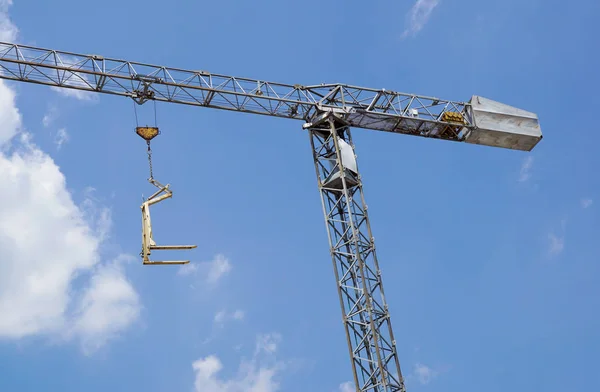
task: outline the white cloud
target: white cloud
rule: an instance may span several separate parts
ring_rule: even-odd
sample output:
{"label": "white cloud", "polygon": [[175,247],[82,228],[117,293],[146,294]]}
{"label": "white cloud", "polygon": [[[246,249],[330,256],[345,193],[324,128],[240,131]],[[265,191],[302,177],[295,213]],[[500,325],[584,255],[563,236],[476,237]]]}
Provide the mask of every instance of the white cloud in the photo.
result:
{"label": "white cloud", "polygon": [[[73,98],[83,101],[96,101],[98,98],[96,94],[92,92],[74,89],[59,87],[52,86],[51,89],[56,92],[66,97]],[[72,85],[76,86],[84,83],[77,79],[72,78],[71,81],[66,83],[68,85]],[[74,74],[80,75],[84,75],[76,73]]]}
{"label": "white cloud", "polygon": [[530,178],[531,174],[531,170],[533,163],[533,156],[529,156],[524,159],[524,160],[520,170],[519,182],[525,182]]}
{"label": "white cloud", "polygon": [[402,34],[402,38],[409,36],[413,36],[417,34],[425,25],[428,21],[433,11],[438,5],[440,1],[438,0],[417,0],[409,12],[407,16],[407,22],[408,26]]}
{"label": "white cloud", "polygon": [[207,344],[212,341],[217,335],[219,331],[223,329],[226,323],[232,321],[242,321],[245,316],[245,312],[239,309],[232,312],[229,312],[225,310],[218,311],[214,316],[213,321],[213,328],[210,336],[203,340],[202,344]]}
{"label": "white cloud", "polygon": [[349,382],[345,382],[339,385],[339,392],[356,392],[356,389],[353,382],[347,381]]}
{"label": "white cloud", "polygon": [[548,236],[549,242],[549,253],[552,255],[557,255],[561,253],[564,249],[565,245],[565,241],[564,236],[558,236],[552,233],[551,232]]}
{"label": "white cloud", "polygon": [[245,316],[245,313],[241,310],[237,310],[233,312],[232,317],[235,320],[243,320]]}
{"label": "white cloud", "polygon": [[275,392],[280,390],[280,385],[277,379],[278,374],[284,367],[283,362],[275,360],[274,355],[281,338],[278,334],[258,336],[254,354],[250,360],[242,361],[235,375],[227,380],[218,376],[223,368],[222,362],[215,354],[196,360],[192,365],[195,375],[195,392]]}
{"label": "white cloud", "polygon": [[57,147],[57,150],[61,148],[63,144],[69,140],[69,136],[65,128],[60,128],[57,132],[57,133],[55,137],[55,143]]}
{"label": "white cloud", "polygon": [[207,279],[209,283],[215,283],[218,281],[231,270],[231,265],[228,259],[221,255],[217,255],[213,260],[210,265],[208,273]]}
{"label": "white cloud", "polygon": [[0,151],[6,150],[10,147],[10,143],[20,130],[22,121],[21,116],[15,105],[15,95],[14,91],[10,89],[3,83],[0,86]]}
{"label": "white cloud", "polygon": [[418,380],[421,384],[425,385],[429,383],[438,376],[438,372],[427,366],[421,363],[417,363],[414,370],[414,374]]}
{"label": "white cloud", "polygon": [[593,204],[593,200],[589,198],[585,199],[582,199],[581,202],[581,207],[585,209],[589,207]]}
{"label": "white cloud", "polygon": [[277,333],[273,333],[271,334],[259,335],[257,339],[256,344],[255,355],[256,355],[262,352],[270,353],[274,353],[277,351],[278,345],[281,341],[281,335]]}
{"label": "white cloud", "polygon": [[563,252],[565,245],[565,236],[566,230],[567,218],[563,218],[560,222],[560,234],[556,234],[559,230],[554,230],[548,234],[548,252],[551,256],[555,256]]}
{"label": "white cloud", "polygon": [[[42,125],[46,128],[50,127],[54,123],[58,117],[58,111],[56,107],[52,105],[48,109],[44,115],[42,119]],[[65,127],[58,129],[56,133],[54,138],[54,142],[58,150],[60,150],[63,144],[69,140],[69,136]]]}
{"label": "white cloud", "polygon": [[221,325],[225,323],[226,321],[230,320],[239,321],[243,320],[245,315],[244,311],[240,310],[236,310],[230,313],[229,314],[226,310],[222,310],[218,312],[217,312],[214,317],[214,322]]}
{"label": "white cloud", "polygon": [[[138,301],[134,289],[125,278],[123,271],[114,264],[101,264],[100,248],[111,226],[110,212],[88,196],[79,207],[67,189],[66,179],[51,157],[32,142],[32,136],[23,129],[21,115],[15,104],[15,92],[0,80],[0,182],[3,188],[0,197],[0,308],[0,339],[20,339],[33,336],[43,336],[67,340],[78,338],[89,349],[98,347],[129,326],[137,317]],[[0,38],[8,40],[16,38],[16,29],[6,14],[10,1],[0,1]]]}
{"label": "white cloud", "polygon": [[121,255],[110,264],[102,264],[98,266],[91,277],[90,284],[85,290],[79,301],[71,333],[80,336],[85,352],[93,352],[106,344],[108,340],[115,337],[138,319],[140,311],[140,303],[139,296],[125,276],[123,269],[123,263],[135,260],[132,256]]}
{"label": "white cloud", "polygon": [[54,106],[50,106],[42,119],[42,123],[44,127],[48,127],[55,121],[58,116],[58,111],[56,107]]}
{"label": "white cloud", "polygon": [[211,285],[215,285],[222,278],[231,271],[232,267],[228,259],[223,254],[217,254],[211,262],[192,263],[184,265],[179,269],[178,274],[183,276],[190,275],[194,275],[201,273],[204,277],[205,282]]}
{"label": "white cloud", "polygon": [[[118,321],[114,324],[93,325],[84,321],[90,314],[74,315],[69,313],[69,307],[82,294],[73,290],[73,281],[83,273],[93,271],[91,282],[82,299],[90,309],[109,309],[113,306],[129,314],[131,310],[118,307],[123,300],[129,301],[133,288],[127,283],[120,270],[114,270],[109,274],[106,266],[100,265],[99,250],[102,241],[107,237],[111,222],[109,210],[101,207],[87,197],[80,207],[74,203],[66,188],[65,178],[51,158],[29,142],[26,135],[22,140],[20,151],[10,155],[0,154],[0,183],[6,185],[0,195],[0,300],[0,337],[19,338],[40,334],[61,334],[73,324],[79,325],[77,336],[87,340],[87,333],[98,339],[103,332],[113,336],[115,328],[122,329],[128,326]],[[98,295],[104,287],[98,287],[98,281],[104,286],[112,285],[121,289],[108,299]],[[0,98],[7,87],[0,82]],[[0,106],[0,118],[5,111],[5,107]]]}
{"label": "white cloud", "polygon": [[12,4],[12,0],[0,0],[0,40],[3,42],[15,42],[17,38],[19,32],[17,27],[13,24],[8,15],[8,9]]}
{"label": "white cloud", "polygon": [[198,265],[195,263],[189,263],[191,264],[186,264],[180,267],[178,271],[178,275],[184,276],[193,275],[197,273],[198,269]]}
{"label": "white cloud", "polygon": [[219,324],[224,322],[227,317],[227,312],[224,310],[217,312],[214,317],[214,322]]}

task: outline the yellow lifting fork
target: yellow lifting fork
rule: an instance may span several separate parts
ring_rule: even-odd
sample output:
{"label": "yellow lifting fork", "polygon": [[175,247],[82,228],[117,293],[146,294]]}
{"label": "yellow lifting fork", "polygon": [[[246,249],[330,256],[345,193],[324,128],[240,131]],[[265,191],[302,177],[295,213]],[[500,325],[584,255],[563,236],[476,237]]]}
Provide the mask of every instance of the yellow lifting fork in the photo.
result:
{"label": "yellow lifting fork", "polygon": [[172,192],[169,188],[169,183],[165,187],[153,178],[151,155],[150,141],[160,133],[157,127],[141,127],[137,126],[135,131],[138,135],[146,140],[148,148],[148,157],[150,169],[150,177],[148,181],[159,189],[155,193],[145,200],[141,206],[142,214],[142,250],[141,254],[144,265],[186,264],[188,264],[190,260],[178,261],[152,261],[148,258],[153,250],[183,250],[194,249],[198,245],[157,245],[153,238],[150,214],[150,206],[166,199],[172,197]]}

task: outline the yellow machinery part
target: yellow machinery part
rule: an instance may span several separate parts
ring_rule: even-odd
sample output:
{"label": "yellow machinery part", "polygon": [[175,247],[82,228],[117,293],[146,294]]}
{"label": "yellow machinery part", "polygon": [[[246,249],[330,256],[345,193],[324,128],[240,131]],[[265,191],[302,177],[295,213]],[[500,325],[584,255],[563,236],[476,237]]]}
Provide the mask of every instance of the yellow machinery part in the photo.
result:
{"label": "yellow machinery part", "polygon": [[445,122],[451,122],[455,123],[466,124],[466,122],[462,114],[458,112],[444,112],[442,115],[441,120]]}
{"label": "yellow machinery part", "polygon": [[193,249],[197,247],[196,245],[157,245],[153,238],[152,227],[149,209],[151,205],[172,197],[172,192],[169,188],[169,185],[164,186],[153,179],[149,181],[154,185],[160,189],[151,196],[141,205],[142,215],[142,250],[141,254],[144,266],[145,265],[189,264],[189,260],[173,261],[153,261],[148,258],[153,250],[184,250]]}
{"label": "yellow machinery part", "polygon": [[150,141],[160,133],[158,127],[136,127],[136,133],[141,137],[147,141]]}

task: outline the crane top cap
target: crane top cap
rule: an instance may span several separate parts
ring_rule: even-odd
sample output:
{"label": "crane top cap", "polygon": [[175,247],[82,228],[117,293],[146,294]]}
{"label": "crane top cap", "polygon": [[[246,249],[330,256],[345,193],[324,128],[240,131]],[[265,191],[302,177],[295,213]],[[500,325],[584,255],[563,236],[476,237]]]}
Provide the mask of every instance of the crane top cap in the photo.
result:
{"label": "crane top cap", "polygon": [[147,141],[149,141],[160,134],[159,128],[157,127],[136,127],[136,133],[141,137]]}

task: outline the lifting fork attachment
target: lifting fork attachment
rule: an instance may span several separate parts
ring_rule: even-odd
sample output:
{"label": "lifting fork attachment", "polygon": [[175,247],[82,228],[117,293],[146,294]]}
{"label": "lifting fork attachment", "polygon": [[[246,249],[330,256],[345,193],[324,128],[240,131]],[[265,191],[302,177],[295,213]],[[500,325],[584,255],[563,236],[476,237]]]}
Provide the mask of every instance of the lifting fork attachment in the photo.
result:
{"label": "lifting fork attachment", "polygon": [[153,239],[149,206],[171,197],[172,197],[172,192],[169,188],[169,183],[165,187],[152,178],[148,181],[160,189],[151,196],[141,205],[142,215],[142,257],[144,265],[184,264],[188,264],[190,260],[178,261],[151,261],[149,258],[152,250],[182,250],[193,249],[197,247],[197,245],[157,245]]}
{"label": "lifting fork attachment", "polygon": [[150,169],[150,177],[148,181],[159,189],[155,193],[145,200],[141,206],[142,216],[142,250],[141,254],[144,265],[188,264],[190,260],[178,261],[152,261],[148,258],[153,250],[186,250],[196,248],[198,245],[157,245],[153,239],[150,212],[150,206],[166,199],[172,197],[172,192],[169,188],[169,183],[165,187],[153,178],[151,155],[150,140],[159,134],[158,127],[138,127],[136,129],[137,134],[146,140],[148,148],[148,158]]}

